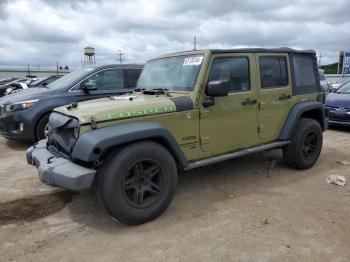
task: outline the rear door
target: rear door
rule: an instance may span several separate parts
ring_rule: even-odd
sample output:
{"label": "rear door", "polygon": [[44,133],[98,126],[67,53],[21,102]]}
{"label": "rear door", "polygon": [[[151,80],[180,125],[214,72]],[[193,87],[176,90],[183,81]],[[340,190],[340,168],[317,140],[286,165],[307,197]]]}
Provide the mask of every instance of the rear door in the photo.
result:
{"label": "rear door", "polygon": [[289,113],[292,103],[292,88],[289,58],[288,54],[278,53],[266,53],[264,54],[257,54],[257,62],[260,79],[259,94],[259,104],[258,108],[259,128],[258,126],[259,136],[263,143],[272,141],[276,139]]}

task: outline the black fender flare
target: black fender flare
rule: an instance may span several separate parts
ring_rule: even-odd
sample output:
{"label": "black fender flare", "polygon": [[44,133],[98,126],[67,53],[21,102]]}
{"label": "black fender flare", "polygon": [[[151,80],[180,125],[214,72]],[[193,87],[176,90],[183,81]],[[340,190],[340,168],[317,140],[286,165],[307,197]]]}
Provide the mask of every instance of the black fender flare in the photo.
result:
{"label": "black fender flare", "polygon": [[289,113],[289,114],[279,135],[279,140],[288,140],[290,139],[295,128],[298,122],[302,115],[308,111],[314,110],[318,110],[320,111],[321,121],[321,128],[324,130],[328,129],[327,128],[327,123],[325,113],[325,108],[323,104],[319,102],[315,101],[307,101],[305,102],[301,102],[295,105],[294,106]]}
{"label": "black fender flare", "polygon": [[72,159],[77,159],[89,163],[97,161],[103,153],[112,148],[121,145],[148,139],[159,140],[170,152],[174,157],[181,169],[188,165],[188,162],[183,152],[173,136],[163,125],[157,122],[146,121],[144,122],[139,122],[123,124],[93,130],[85,133],[80,136],[75,144],[71,155]]}

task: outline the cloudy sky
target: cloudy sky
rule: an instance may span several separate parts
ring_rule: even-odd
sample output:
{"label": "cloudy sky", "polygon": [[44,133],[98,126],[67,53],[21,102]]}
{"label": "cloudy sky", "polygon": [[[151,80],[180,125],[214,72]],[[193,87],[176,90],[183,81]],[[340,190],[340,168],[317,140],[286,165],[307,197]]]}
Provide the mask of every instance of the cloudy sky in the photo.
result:
{"label": "cloudy sky", "polygon": [[97,64],[116,63],[118,58],[116,54],[120,49],[125,55],[125,62],[143,62],[155,56],[165,53],[193,49],[193,37],[197,35],[197,48],[225,48],[262,46],[267,47],[290,46],[288,47],[313,49],[322,54],[322,64],[335,61],[340,50],[350,50],[350,0],[244,0],[138,0],[132,1],[104,0],[0,0],[0,66],[21,66],[28,65],[55,66],[57,59],[60,64],[78,68],[84,47],[93,46],[96,50]]}

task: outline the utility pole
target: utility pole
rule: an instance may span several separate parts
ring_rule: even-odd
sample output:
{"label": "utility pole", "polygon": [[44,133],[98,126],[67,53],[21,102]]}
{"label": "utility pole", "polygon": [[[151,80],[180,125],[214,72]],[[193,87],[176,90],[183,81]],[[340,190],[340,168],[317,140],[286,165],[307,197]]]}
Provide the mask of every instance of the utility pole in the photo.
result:
{"label": "utility pole", "polygon": [[196,36],[194,36],[194,46],[193,50],[196,50]]}
{"label": "utility pole", "polygon": [[120,51],[122,50],[119,50],[119,55],[118,53],[119,57],[120,64],[122,64],[122,56],[125,54]]}
{"label": "utility pole", "polygon": [[319,67],[321,66],[321,62],[323,55],[322,57],[322,53],[320,53],[319,58]]}
{"label": "utility pole", "polygon": [[27,65],[28,77],[30,77],[30,75],[29,64]]}

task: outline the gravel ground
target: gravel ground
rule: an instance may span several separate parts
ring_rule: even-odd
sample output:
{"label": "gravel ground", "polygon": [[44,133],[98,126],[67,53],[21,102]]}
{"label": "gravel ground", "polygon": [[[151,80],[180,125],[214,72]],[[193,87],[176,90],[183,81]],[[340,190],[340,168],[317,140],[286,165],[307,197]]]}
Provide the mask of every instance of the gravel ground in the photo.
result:
{"label": "gravel ground", "polygon": [[350,186],[339,187],[325,183],[325,178],[330,174],[344,175],[350,182],[350,129],[330,129],[325,134],[323,151],[319,160],[313,168],[305,171],[292,170],[283,164],[280,151],[273,151],[230,161],[181,174],[177,192],[174,200],[167,211],[159,218],[147,224],[139,226],[125,226],[111,218],[90,192],[77,194],[46,186],[38,181],[36,168],[26,165],[24,150],[30,145],[0,140],[0,261],[186,261],[350,261]]}

